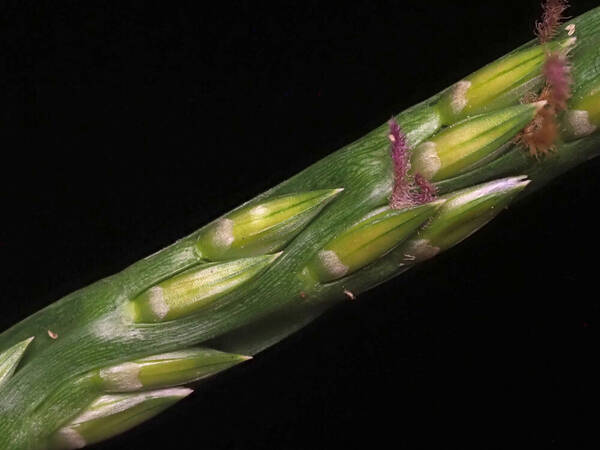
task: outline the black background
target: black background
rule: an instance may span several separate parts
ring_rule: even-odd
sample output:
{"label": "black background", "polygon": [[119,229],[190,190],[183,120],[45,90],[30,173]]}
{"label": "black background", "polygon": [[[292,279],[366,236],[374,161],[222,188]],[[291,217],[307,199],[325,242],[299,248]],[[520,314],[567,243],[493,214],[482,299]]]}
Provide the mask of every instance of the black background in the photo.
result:
{"label": "black background", "polygon": [[[179,2],[3,2],[0,13],[0,59],[3,209],[0,242],[2,278],[0,330],[66,294],[114,272],[168,244],[371,130],[389,117],[440,90],[531,38],[533,23],[540,10],[538,1],[479,2],[369,1],[331,5],[313,0],[267,7],[261,2],[226,2],[219,7]],[[514,207],[468,241],[416,269],[340,307],[252,361],[217,377],[183,402],[147,424],[95,448],[108,450],[141,448],[222,449],[388,448],[597,448],[598,386],[598,226],[595,215],[598,204],[600,161],[590,161]],[[598,5],[596,1],[577,1],[570,11],[573,16]]]}

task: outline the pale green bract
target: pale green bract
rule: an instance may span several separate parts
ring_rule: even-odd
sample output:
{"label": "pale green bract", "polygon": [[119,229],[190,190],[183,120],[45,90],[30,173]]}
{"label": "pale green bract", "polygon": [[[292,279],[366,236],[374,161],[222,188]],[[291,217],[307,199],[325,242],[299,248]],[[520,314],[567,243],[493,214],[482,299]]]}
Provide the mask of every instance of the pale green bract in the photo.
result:
{"label": "pale green bract", "polygon": [[4,385],[13,374],[17,366],[34,337],[32,337],[20,342],[9,348],[0,354],[0,388]]}

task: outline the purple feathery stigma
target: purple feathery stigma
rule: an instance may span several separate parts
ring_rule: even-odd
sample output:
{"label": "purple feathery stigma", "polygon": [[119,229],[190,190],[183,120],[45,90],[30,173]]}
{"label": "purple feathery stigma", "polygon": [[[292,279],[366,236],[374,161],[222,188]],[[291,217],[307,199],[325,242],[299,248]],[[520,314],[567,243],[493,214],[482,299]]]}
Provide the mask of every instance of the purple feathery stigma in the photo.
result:
{"label": "purple feathery stigma", "polygon": [[412,199],[410,182],[407,178],[408,172],[410,168],[409,149],[406,136],[402,131],[399,125],[393,117],[389,122],[389,133],[388,137],[391,143],[391,153],[394,169],[394,184],[392,194],[390,200],[390,206],[394,209],[400,209],[413,203]]}
{"label": "purple feathery stigma", "polygon": [[407,141],[407,138],[394,118],[389,120],[389,132],[388,137],[391,143],[391,153],[394,169],[394,184],[390,200],[390,207],[393,209],[400,209],[429,202],[435,198],[435,188],[421,175],[416,173],[414,177],[409,175],[410,165],[410,148]]}
{"label": "purple feathery stigma", "polygon": [[550,89],[550,95],[549,102],[559,110],[565,110],[567,107],[567,102],[571,95],[571,82],[572,82],[568,60],[566,56],[560,53],[553,53],[546,56],[546,61],[544,65],[543,72]]}
{"label": "purple feathery stigma", "polygon": [[402,131],[398,123],[394,119],[390,119],[389,124],[390,132],[388,137],[391,142],[391,150],[396,179],[401,179],[405,178],[410,167],[409,153],[410,149],[408,145],[406,136]]}
{"label": "purple feathery stigma", "polygon": [[565,19],[563,12],[569,7],[569,3],[565,0],[546,0],[542,5],[543,12],[542,16],[542,20],[535,23],[536,33],[541,43],[543,44],[548,42],[556,36],[560,25]]}
{"label": "purple feathery stigma", "polygon": [[419,191],[416,195],[418,205],[419,204],[427,203],[433,201],[436,197],[436,189],[434,185],[421,174],[417,173],[414,177],[415,184],[417,185]]}

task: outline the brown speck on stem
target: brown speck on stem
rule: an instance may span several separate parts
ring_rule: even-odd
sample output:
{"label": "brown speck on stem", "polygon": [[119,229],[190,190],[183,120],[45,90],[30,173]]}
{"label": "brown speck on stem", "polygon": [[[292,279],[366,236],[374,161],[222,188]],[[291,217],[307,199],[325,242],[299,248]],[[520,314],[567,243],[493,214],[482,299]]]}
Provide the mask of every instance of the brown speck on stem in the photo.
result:
{"label": "brown speck on stem", "polygon": [[58,334],[54,332],[51,330],[47,330],[48,335],[51,339],[56,340],[58,338]]}
{"label": "brown speck on stem", "polygon": [[299,294],[300,298],[305,299],[307,296],[308,295],[304,292],[302,290]]}
{"label": "brown speck on stem", "polygon": [[346,297],[350,300],[355,300],[356,298],[355,294],[351,291],[347,289],[343,289],[345,290],[343,291]]}

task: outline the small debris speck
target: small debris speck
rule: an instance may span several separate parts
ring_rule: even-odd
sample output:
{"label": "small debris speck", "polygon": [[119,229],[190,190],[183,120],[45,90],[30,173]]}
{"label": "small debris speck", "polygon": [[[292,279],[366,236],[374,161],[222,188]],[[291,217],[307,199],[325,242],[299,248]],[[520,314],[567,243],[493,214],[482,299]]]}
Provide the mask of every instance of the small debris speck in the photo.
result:
{"label": "small debris speck", "polygon": [[54,340],[58,338],[58,334],[54,332],[51,330],[47,330],[48,335],[51,339],[55,339]]}
{"label": "small debris speck", "polygon": [[568,36],[572,36],[575,32],[576,28],[575,24],[570,24],[566,26],[565,29],[568,33]]}

